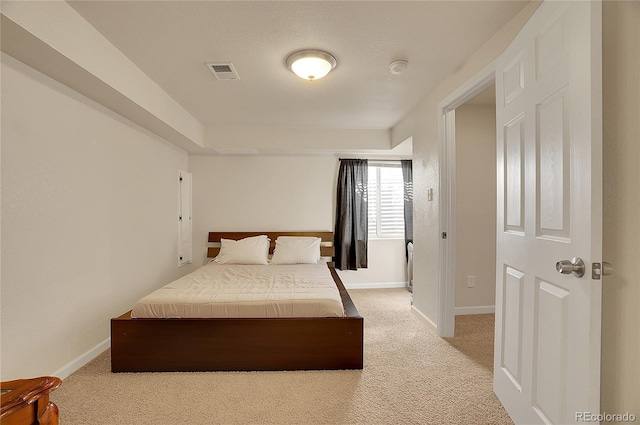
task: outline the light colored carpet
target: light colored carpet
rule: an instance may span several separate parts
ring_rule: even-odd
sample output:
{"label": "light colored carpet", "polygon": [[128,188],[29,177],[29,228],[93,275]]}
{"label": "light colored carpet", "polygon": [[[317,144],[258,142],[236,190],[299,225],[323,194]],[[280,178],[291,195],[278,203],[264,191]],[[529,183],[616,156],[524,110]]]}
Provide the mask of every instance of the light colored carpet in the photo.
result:
{"label": "light colored carpet", "polygon": [[456,338],[438,338],[410,306],[411,294],[404,289],[350,290],[354,302],[365,319],[365,367],[360,371],[231,372],[191,373],[111,373],[109,351],[105,352],[63,381],[61,387],[51,394],[51,399],[60,407],[61,425],[102,424],[106,425],[259,424],[513,424],[492,391],[493,315],[459,316],[456,321]]}

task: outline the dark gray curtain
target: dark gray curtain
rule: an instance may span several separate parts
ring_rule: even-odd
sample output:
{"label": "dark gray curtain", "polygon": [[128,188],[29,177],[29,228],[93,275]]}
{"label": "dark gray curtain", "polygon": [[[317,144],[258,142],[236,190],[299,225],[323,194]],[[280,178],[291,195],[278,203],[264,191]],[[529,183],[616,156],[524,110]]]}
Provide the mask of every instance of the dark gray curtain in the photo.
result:
{"label": "dark gray curtain", "polygon": [[335,261],[335,268],[342,270],[354,270],[367,267],[368,217],[367,183],[368,179],[368,161],[364,159],[341,159],[338,178],[334,239]]}
{"label": "dark gray curtain", "polygon": [[[413,187],[412,164],[412,160],[402,160],[401,163],[404,185],[404,217],[405,239],[405,251],[409,242],[413,242]],[[407,256],[408,259],[408,252],[406,252]]]}

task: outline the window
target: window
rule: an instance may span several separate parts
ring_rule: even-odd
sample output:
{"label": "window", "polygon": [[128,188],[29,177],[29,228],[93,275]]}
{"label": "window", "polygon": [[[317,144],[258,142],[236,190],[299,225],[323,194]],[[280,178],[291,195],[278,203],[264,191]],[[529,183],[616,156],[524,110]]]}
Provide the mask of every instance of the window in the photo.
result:
{"label": "window", "polygon": [[370,238],[404,238],[404,187],[402,169],[399,162],[370,163],[368,169],[368,233]]}

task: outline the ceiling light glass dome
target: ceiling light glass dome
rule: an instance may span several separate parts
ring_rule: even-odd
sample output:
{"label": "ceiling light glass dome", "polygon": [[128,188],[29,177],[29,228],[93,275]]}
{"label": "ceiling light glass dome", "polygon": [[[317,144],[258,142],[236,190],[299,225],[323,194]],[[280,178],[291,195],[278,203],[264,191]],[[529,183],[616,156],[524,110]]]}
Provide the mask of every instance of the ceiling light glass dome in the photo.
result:
{"label": "ceiling light glass dome", "polygon": [[291,54],[287,59],[287,66],[297,75],[301,78],[309,80],[317,80],[327,75],[337,64],[335,57],[328,53],[317,50],[303,50]]}

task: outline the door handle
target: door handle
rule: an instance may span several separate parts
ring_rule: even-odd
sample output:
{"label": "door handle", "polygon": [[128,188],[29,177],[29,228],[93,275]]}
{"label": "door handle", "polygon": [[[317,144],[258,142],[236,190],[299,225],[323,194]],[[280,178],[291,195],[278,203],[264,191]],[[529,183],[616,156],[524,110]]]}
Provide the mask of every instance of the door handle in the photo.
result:
{"label": "door handle", "polygon": [[570,260],[561,260],[556,263],[556,269],[559,273],[566,274],[573,274],[575,277],[580,278],[584,276],[585,270],[585,265],[582,259],[578,257],[575,257]]}

